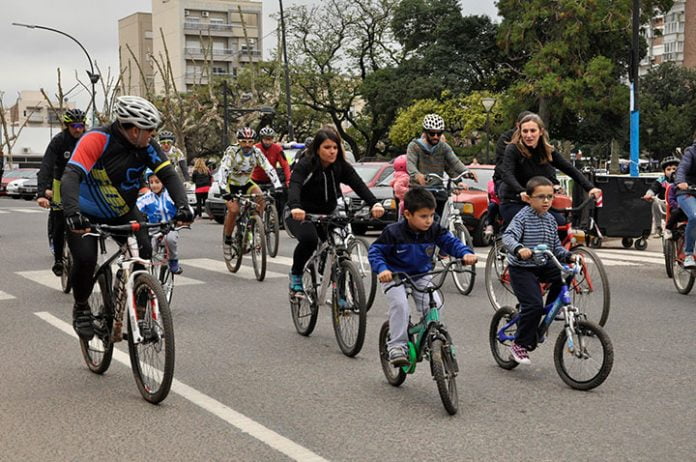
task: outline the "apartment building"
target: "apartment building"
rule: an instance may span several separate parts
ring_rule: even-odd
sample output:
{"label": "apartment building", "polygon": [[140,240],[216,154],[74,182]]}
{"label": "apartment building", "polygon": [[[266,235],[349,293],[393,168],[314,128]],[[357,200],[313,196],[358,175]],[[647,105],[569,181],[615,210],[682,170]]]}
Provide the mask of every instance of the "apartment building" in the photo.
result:
{"label": "apartment building", "polygon": [[640,62],[640,74],[644,74],[651,68],[665,62],[673,62],[678,65],[692,68],[696,67],[696,0],[674,0],[673,7],[666,13],[653,17],[650,23],[643,28],[643,33],[648,45],[647,56]]}
{"label": "apartment building", "polygon": [[[57,127],[59,131],[62,122],[59,117],[50,107],[48,103],[40,91],[31,91],[25,90],[20,92],[19,96],[15,104],[8,109],[10,126],[17,127],[21,127],[26,123],[25,127],[42,127],[46,128]],[[64,108],[73,108],[76,106],[71,102],[64,102]],[[50,103],[56,108],[60,105],[56,100]]]}
{"label": "apartment building", "polygon": [[124,94],[143,96],[147,95],[146,86],[153,88],[154,82],[153,62],[150,56],[153,50],[152,13],[139,12],[118,20],[119,40],[120,66],[122,74],[121,89]]}

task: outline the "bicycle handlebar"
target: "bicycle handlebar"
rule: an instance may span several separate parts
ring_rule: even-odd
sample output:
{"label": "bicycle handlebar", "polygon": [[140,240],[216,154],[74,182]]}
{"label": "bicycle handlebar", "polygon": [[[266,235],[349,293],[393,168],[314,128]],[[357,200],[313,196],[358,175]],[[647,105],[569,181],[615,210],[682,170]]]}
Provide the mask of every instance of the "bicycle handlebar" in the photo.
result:
{"label": "bicycle handlebar", "polygon": [[144,229],[151,229],[158,228],[162,230],[171,230],[190,229],[190,225],[184,225],[176,227],[172,221],[168,222],[154,223],[133,221],[126,224],[120,225],[92,224],[89,227],[97,232],[84,233],[82,236],[90,236],[99,237],[103,235],[118,234],[132,234]]}
{"label": "bicycle handlebar", "polygon": [[572,267],[562,264],[554,254],[548,248],[545,244],[541,244],[531,249],[535,257],[543,255],[548,256],[557,268],[563,273],[570,273],[579,274],[581,268],[580,265],[581,256],[577,254],[573,256],[574,258],[574,266]]}
{"label": "bicycle handlebar", "polygon": [[[430,293],[441,288],[447,275],[450,271],[460,273],[464,271],[463,269],[452,268],[453,265],[462,262],[459,260],[452,260],[442,269],[419,274],[411,275],[401,272],[393,273],[392,285],[385,289],[385,293],[394,288],[406,284],[410,286],[414,290],[421,293]],[[416,285],[414,279],[419,279],[426,276],[435,276],[437,275],[441,275],[439,281],[421,289]],[[434,278],[431,282],[435,280]]]}
{"label": "bicycle handlebar", "polygon": [[426,175],[426,178],[433,178],[438,179],[442,182],[444,183],[445,181],[452,182],[462,179],[464,177],[468,178],[473,179],[473,175],[470,171],[466,171],[461,173],[457,176],[452,178],[452,177],[445,178],[445,177],[434,173],[430,173]]}
{"label": "bicycle handlebar", "polygon": [[592,196],[588,196],[588,198],[584,200],[581,204],[576,207],[564,208],[560,209],[552,207],[549,209],[558,213],[564,213],[566,214],[571,213],[575,213],[582,210],[588,206],[592,202],[597,200]]}
{"label": "bicycle handlebar", "polygon": [[333,214],[321,214],[305,213],[305,221],[310,221],[314,223],[344,224],[350,223],[355,217],[349,216],[344,216]]}

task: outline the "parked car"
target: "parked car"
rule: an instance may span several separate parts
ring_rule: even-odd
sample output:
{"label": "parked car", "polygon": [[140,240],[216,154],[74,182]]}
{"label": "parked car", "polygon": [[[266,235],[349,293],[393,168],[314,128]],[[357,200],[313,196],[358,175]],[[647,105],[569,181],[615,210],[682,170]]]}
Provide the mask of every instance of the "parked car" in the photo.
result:
{"label": "parked car", "polygon": [[459,211],[464,223],[471,235],[476,246],[486,246],[490,244],[490,237],[484,233],[489,201],[488,199],[487,186],[493,175],[495,166],[493,165],[478,165],[467,167],[477,175],[477,180],[469,179],[464,180],[468,187],[468,190],[463,190],[456,194],[453,199],[455,206]]}
{"label": "parked car", "polygon": [[[31,179],[37,180],[38,169],[20,169],[18,175],[10,181],[7,185],[6,190],[6,194],[11,198],[18,199],[24,196],[20,191],[20,187],[22,187],[24,183]],[[36,186],[34,186],[34,195],[36,192]]]}
{"label": "parked car", "polygon": [[398,200],[394,197],[392,188],[390,182],[393,176],[393,170],[382,181],[372,186],[368,185],[369,189],[381,203],[385,210],[385,214],[379,219],[374,219],[371,215],[369,206],[352,191],[344,195],[348,201],[348,208],[354,219],[352,223],[352,229],[355,234],[361,235],[366,233],[368,229],[382,229],[388,225],[398,220]]}
{"label": "parked car", "polygon": [[[352,165],[369,189],[380,183],[393,173],[393,165],[388,162],[359,162]],[[342,194],[348,194],[353,190],[348,185],[342,185]]]}
{"label": "parked car", "polygon": [[18,169],[8,170],[4,172],[2,179],[0,183],[0,196],[7,194],[7,187],[9,183],[17,179],[30,177],[32,171],[37,170],[35,169],[20,168],[22,169]]}
{"label": "parked car", "polygon": [[28,179],[18,186],[18,190],[20,197],[26,200],[32,200],[36,197],[37,193],[37,187],[38,179],[36,176]]}

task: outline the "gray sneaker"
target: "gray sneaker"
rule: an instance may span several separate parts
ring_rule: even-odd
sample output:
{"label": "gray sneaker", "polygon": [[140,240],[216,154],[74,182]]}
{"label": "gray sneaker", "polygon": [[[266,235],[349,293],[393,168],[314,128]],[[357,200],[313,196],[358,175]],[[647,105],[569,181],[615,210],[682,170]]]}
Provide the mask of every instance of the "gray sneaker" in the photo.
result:
{"label": "gray sneaker", "polygon": [[402,348],[394,348],[389,351],[389,359],[391,366],[395,367],[395,368],[399,367],[408,366],[410,363],[408,357]]}

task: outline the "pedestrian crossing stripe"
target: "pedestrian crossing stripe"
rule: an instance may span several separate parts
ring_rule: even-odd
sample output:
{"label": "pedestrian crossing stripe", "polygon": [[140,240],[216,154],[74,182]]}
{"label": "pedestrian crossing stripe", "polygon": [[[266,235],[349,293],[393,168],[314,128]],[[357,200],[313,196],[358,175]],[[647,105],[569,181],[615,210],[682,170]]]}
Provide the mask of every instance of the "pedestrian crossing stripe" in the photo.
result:
{"label": "pedestrian crossing stripe", "polygon": [[[250,266],[241,266],[236,273],[230,273],[224,261],[207,258],[200,258],[196,259],[188,259],[180,260],[181,265],[186,266],[190,266],[202,269],[240,277],[244,279],[255,280],[256,278],[253,268]],[[276,278],[287,278],[287,275],[267,270],[266,272],[265,279]],[[268,259],[267,262],[272,263],[274,259]],[[249,259],[247,264],[251,264]]]}
{"label": "pedestrian crossing stripe", "polygon": [[16,208],[12,209],[2,209],[2,213],[18,212],[21,213],[30,214],[34,214],[38,213],[41,214],[46,213],[46,209],[35,208],[37,209],[31,208]]}
{"label": "pedestrian crossing stripe", "polygon": [[3,291],[0,291],[0,301],[4,300],[8,300],[15,299],[16,297],[10,294]]}
{"label": "pedestrian crossing stripe", "polygon": [[[24,271],[15,273],[34,282],[56,290],[62,291],[60,278],[56,277],[50,270],[40,270],[36,271]],[[178,275],[174,279],[174,284],[175,288],[181,286],[204,284],[206,282]]]}
{"label": "pedestrian crossing stripe", "polygon": [[658,258],[654,257],[647,256],[640,256],[627,254],[623,254],[619,249],[615,251],[598,251],[594,252],[597,253],[603,263],[608,260],[619,260],[629,262],[645,263],[664,264],[664,257],[662,256]]}

